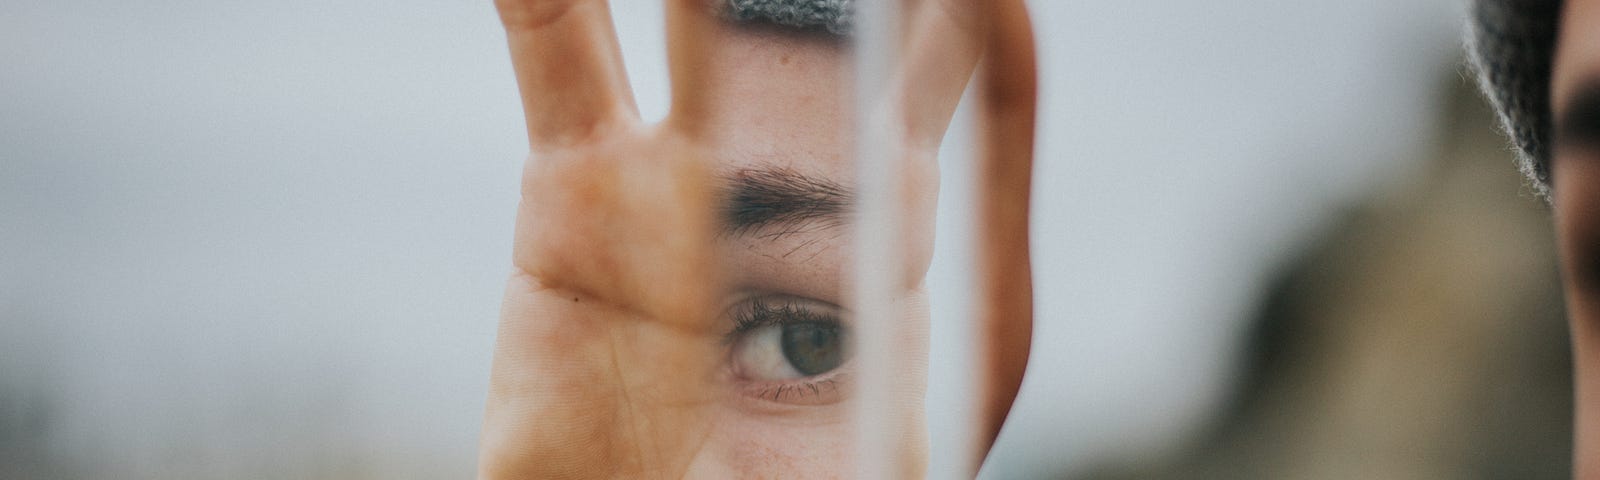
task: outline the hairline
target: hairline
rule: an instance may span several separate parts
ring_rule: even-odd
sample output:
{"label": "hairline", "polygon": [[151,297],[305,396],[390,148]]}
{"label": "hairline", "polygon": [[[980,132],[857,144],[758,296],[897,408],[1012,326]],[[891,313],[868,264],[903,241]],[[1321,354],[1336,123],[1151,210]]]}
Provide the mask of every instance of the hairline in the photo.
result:
{"label": "hairline", "polygon": [[722,16],[734,22],[750,24],[764,24],[795,29],[823,31],[840,36],[848,36],[853,28],[855,0],[721,0],[719,9]]}
{"label": "hairline", "polygon": [[1551,108],[1550,86],[1561,13],[1564,5],[1562,0],[1476,0],[1468,25],[1467,44],[1469,67],[1477,78],[1479,87],[1495,111],[1502,131],[1511,141],[1519,168],[1528,179],[1536,194],[1548,201],[1550,197],[1550,160],[1553,123]]}

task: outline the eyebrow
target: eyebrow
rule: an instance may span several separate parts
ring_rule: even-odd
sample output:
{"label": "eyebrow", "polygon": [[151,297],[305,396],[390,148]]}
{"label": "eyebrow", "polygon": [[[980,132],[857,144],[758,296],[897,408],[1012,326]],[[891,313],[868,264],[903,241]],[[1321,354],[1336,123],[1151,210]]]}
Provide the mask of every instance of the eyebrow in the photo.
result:
{"label": "eyebrow", "polygon": [[722,174],[722,225],[726,234],[743,235],[761,232],[773,238],[811,231],[812,227],[826,229],[843,225],[853,203],[853,197],[849,190],[830,179],[807,175],[788,168],[767,167],[736,170]]}
{"label": "eyebrow", "polygon": [[1565,104],[1562,115],[1556,122],[1553,144],[1558,147],[1591,147],[1600,146],[1600,79],[1584,82]]}

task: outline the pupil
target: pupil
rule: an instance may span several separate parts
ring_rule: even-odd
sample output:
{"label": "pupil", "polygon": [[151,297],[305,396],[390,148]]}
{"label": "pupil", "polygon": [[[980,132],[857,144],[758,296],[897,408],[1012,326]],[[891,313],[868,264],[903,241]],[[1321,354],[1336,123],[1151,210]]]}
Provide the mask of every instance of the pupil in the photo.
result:
{"label": "pupil", "polygon": [[842,344],[838,327],[814,323],[794,323],[783,326],[781,338],[783,354],[793,367],[803,375],[811,376],[827,372],[837,368],[842,361]]}

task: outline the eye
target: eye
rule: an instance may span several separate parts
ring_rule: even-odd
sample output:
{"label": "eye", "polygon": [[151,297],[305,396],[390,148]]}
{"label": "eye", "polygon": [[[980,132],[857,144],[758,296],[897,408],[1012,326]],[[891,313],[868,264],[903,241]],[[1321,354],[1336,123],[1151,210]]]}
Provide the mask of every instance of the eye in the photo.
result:
{"label": "eye", "polygon": [[779,401],[807,397],[810,401],[837,394],[835,380],[850,357],[850,336],[848,328],[839,320],[839,308],[823,302],[789,297],[769,297],[750,300],[736,307],[732,314],[736,326],[728,336],[730,368],[736,379],[750,396]]}
{"label": "eye", "polygon": [[783,380],[810,377],[830,372],[838,368],[844,359],[843,333],[838,325],[809,322],[794,322],[761,326],[744,334],[733,346],[734,369],[744,378],[752,380]]}

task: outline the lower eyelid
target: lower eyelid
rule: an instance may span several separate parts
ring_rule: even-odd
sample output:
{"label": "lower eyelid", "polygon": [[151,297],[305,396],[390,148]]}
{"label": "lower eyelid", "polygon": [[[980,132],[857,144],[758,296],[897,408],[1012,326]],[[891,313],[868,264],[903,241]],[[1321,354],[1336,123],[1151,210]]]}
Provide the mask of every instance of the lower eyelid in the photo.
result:
{"label": "lower eyelid", "polygon": [[834,371],[814,377],[783,381],[766,381],[744,382],[736,388],[739,395],[748,399],[769,404],[781,404],[807,406],[818,406],[838,403],[846,397],[850,384],[850,376],[845,366]]}
{"label": "lower eyelid", "polygon": [[832,380],[816,381],[796,384],[783,384],[765,387],[755,395],[760,398],[769,398],[774,401],[809,395],[815,396],[823,394],[825,389],[830,392],[837,390],[836,382]]}

